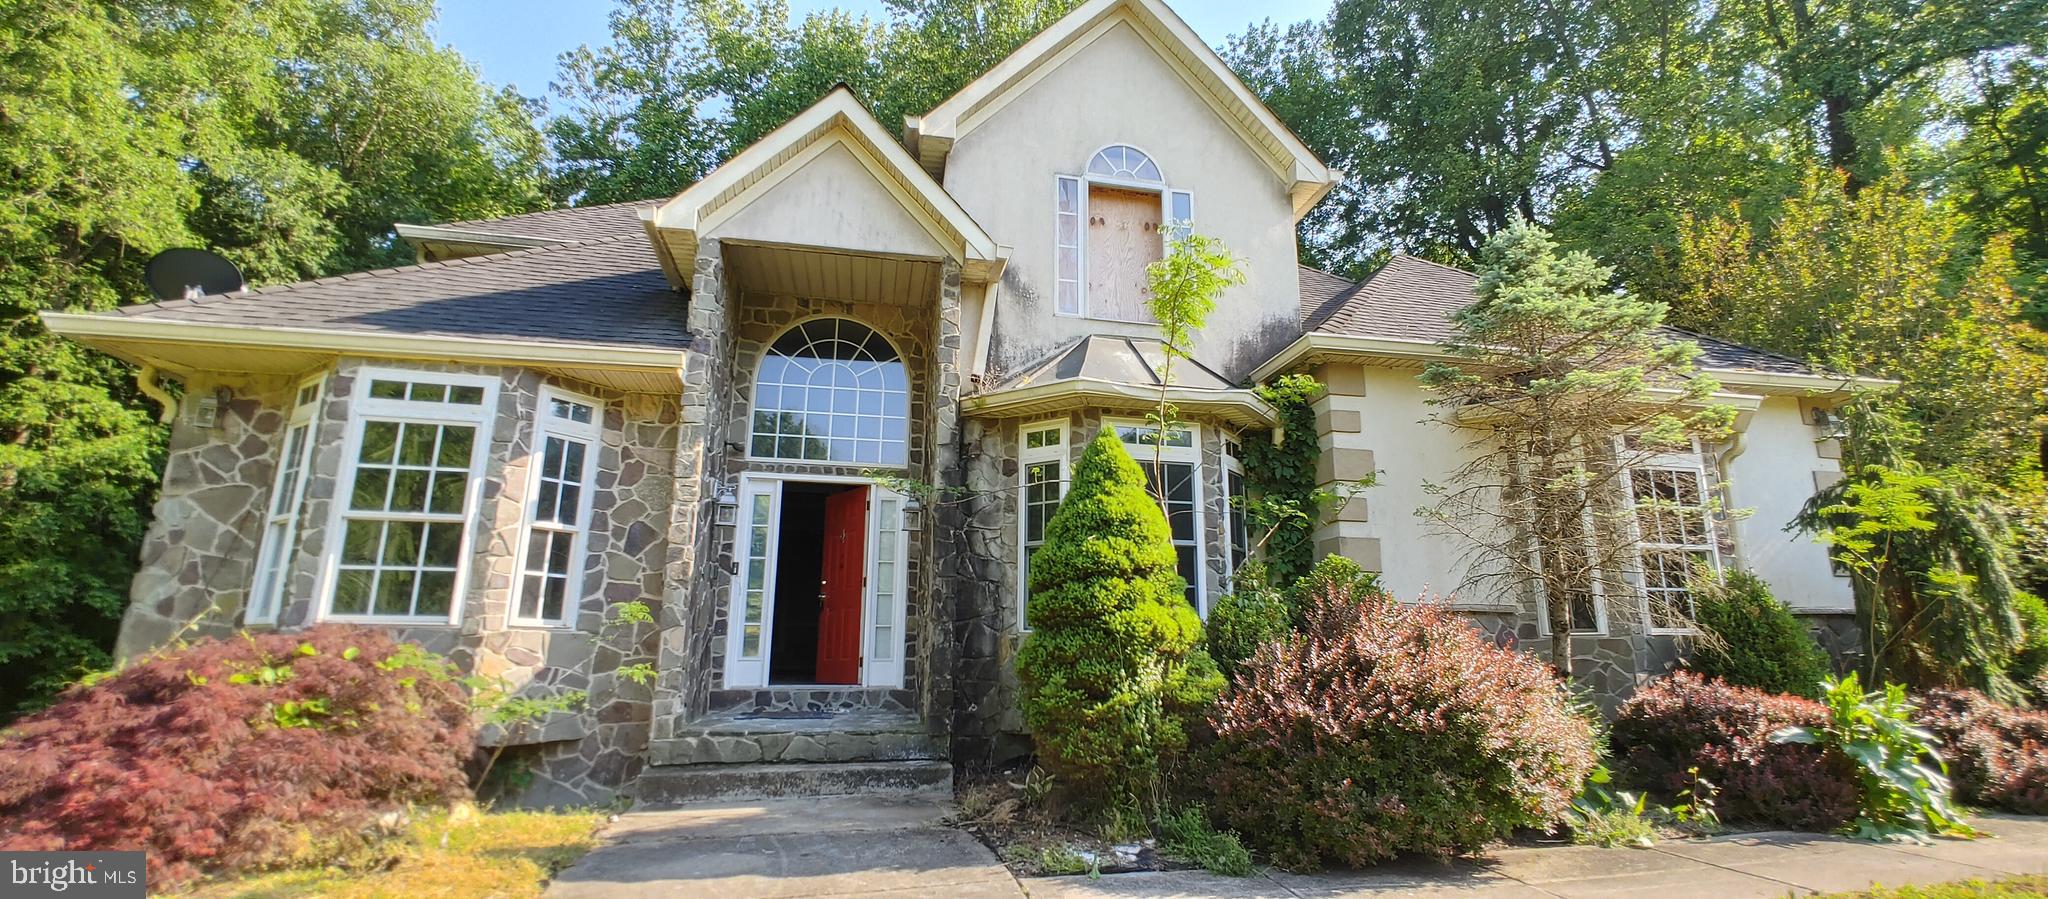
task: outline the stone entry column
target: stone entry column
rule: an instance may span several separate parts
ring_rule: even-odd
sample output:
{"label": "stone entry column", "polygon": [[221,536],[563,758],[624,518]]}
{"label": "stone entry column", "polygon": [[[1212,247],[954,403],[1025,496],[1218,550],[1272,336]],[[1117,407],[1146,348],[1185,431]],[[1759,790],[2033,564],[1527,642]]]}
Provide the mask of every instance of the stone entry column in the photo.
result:
{"label": "stone entry column", "polygon": [[717,597],[711,596],[712,566],[717,565],[712,505],[716,499],[720,466],[714,455],[723,453],[726,424],[714,406],[727,389],[732,331],[721,249],[717,240],[703,240],[698,243],[687,320],[694,341],[686,354],[674,475],[674,502],[668,532],[670,555],[664,579],[664,599],[658,621],[661,631],[653,714],[654,740],[674,738],[677,725],[702,712],[715,674],[711,669],[712,620]]}

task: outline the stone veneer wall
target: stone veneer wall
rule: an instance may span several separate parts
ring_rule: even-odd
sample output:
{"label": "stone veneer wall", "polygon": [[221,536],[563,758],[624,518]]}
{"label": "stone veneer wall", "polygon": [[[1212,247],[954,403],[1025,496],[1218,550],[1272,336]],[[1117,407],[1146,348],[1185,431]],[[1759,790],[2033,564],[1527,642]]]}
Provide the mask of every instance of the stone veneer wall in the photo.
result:
{"label": "stone veneer wall", "polygon": [[[964,425],[962,468],[968,490],[957,540],[967,551],[959,555],[957,572],[949,578],[958,606],[952,631],[958,659],[954,667],[953,744],[955,762],[977,766],[1000,763],[1027,754],[1031,747],[1018,704],[1019,689],[1014,660],[1024,638],[1019,603],[1019,443],[1022,427],[1056,420],[1058,416],[1010,420],[970,419]],[[1195,421],[1200,426],[1202,470],[1201,499],[1208,603],[1212,606],[1228,590],[1227,497],[1223,489],[1223,430],[1211,422]],[[1089,409],[1068,414],[1066,476],[1071,478],[1073,468],[1106,419],[1136,419],[1140,416]]]}
{"label": "stone veneer wall", "polygon": [[[460,623],[391,627],[395,636],[447,655],[466,670],[498,678],[526,696],[581,691],[589,696],[581,711],[556,716],[528,732],[511,735],[536,776],[525,802],[602,804],[635,775],[643,762],[651,719],[651,688],[618,678],[616,668],[653,660],[658,630],[648,625],[617,625],[609,607],[632,600],[660,609],[678,415],[674,398],[610,393],[569,382],[556,385],[604,404],[585,570],[571,627],[513,627],[508,620],[516,580],[513,569],[529,480],[541,375],[514,368],[341,360],[326,380],[280,626],[289,630],[314,623],[350,410],[362,367],[482,375],[496,379],[499,389],[482,476],[485,487],[471,518],[469,575],[462,594]],[[192,396],[224,385],[235,392],[213,429],[198,428],[189,409],[175,425],[164,493],[148,536],[120,644],[126,655],[153,649],[216,599],[223,611],[199,627],[198,633],[225,633],[240,624],[290,402],[301,378],[198,380],[187,388]],[[483,735],[487,746],[507,739],[495,732]]]}
{"label": "stone veneer wall", "polygon": [[[115,649],[116,658],[130,659],[159,647],[189,626],[188,637],[228,634],[238,622],[251,582],[275,470],[276,454],[298,378],[222,377],[195,378],[186,384],[186,402],[172,425],[162,488],[146,532]],[[211,426],[201,426],[195,415],[197,399],[225,387],[233,395]]]}

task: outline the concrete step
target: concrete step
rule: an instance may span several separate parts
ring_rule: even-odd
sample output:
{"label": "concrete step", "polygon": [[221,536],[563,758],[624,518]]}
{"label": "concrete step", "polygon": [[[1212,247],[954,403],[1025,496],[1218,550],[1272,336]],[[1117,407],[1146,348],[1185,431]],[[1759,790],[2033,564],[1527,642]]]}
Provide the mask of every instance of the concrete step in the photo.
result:
{"label": "concrete step", "polygon": [[661,765],[646,767],[631,787],[635,799],[654,806],[692,802],[838,796],[915,797],[944,800],[952,797],[953,769],[949,762],[934,760],[899,761]]}

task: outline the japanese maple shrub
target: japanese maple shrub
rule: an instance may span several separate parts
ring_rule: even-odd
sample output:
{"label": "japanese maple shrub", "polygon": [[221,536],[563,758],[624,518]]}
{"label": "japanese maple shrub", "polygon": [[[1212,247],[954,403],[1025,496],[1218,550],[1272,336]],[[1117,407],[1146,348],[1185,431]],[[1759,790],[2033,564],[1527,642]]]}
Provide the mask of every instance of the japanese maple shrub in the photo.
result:
{"label": "japanese maple shrub", "polygon": [[14,725],[0,747],[0,850],[146,850],[152,887],[168,887],[202,873],[224,873],[289,863],[347,849],[365,839],[380,814],[412,804],[439,803],[468,796],[463,764],[473,749],[467,697],[445,660],[374,630],[329,624],[300,633],[232,636],[152,658],[90,685],[74,686],[53,706]]}
{"label": "japanese maple shrub", "polygon": [[1297,632],[1264,645],[1238,670],[1233,688],[1219,702],[1211,720],[1217,740],[1206,755],[1213,806],[1226,823],[1290,868],[1311,869],[1333,862],[1364,866],[1410,852],[1441,857],[1472,852],[1520,827],[1547,827],[1561,818],[1596,761],[1592,726],[1570,709],[1568,696],[1548,667],[1532,656],[1499,648],[1439,605],[1400,603],[1375,590],[1356,592],[1342,581],[1307,598]]}
{"label": "japanese maple shrub", "polygon": [[1730,820],[1818,831],[1834,831],[1858,816],[1860,791],[1855,767],[1813,745],[1772,742],[1771,735],[1787,727],[1820,728],[1828,720],[1827,708],[1812,700],[1733,685],[1681,671],[1638,690],[1620,709],[1610,729],[1611,755],[1632,781],[1666,797],[1674,796],[1701,777],[1719,787],[1719,814]]}
{"label": "japanese maple shrub", "polygon": [[1145,474],[1107,428],[1090,445],[1075,468],[1070,491],[1047,526],[1045,541],[1030,559],[1030,632],[1017,657],[1022,712],[1033,736],[1039,760],[1070,799],[1086,805],[1130,807],[1154,798],[1162,769],[1185,749],[1189,726],[1222,687],[1222,678],[1201,646],[1202,623],[1185,598],[1164,513],[1147,490]]}

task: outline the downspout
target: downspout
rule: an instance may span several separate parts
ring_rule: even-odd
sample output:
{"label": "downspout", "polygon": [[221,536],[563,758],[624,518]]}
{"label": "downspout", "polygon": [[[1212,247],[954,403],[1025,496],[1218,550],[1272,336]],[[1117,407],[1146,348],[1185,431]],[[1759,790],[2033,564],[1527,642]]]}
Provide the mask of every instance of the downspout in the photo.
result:
{"label": "downspout", "polygon": [[158,383],[159,372],[155,365],[146,363],[140,367],[136,377],[138,389],[146,397],[159,403],[163,408],[157,419],[160,423],[169,424],[175,420],[179,409],[178,400]]}

